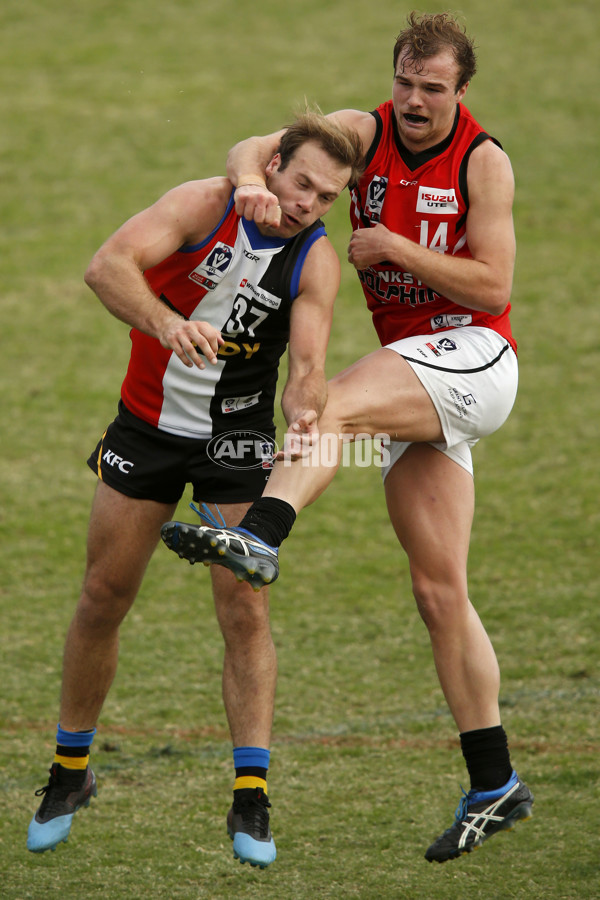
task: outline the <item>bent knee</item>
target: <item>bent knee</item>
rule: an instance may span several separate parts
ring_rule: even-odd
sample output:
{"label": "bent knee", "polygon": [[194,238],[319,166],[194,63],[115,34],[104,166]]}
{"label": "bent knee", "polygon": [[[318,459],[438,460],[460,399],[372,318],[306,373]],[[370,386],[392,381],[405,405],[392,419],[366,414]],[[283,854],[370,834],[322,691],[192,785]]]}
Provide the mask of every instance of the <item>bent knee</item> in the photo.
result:
{"label": "bent knee", "polygon": [[77,609],[77,613],[81,622],[92,628],[113,627],[121,622],[133,604],[137,591],[137,585],[132,585],[127,582],[117,582],[99,574],[95,575],[88,573],[83,586]]}
{"label": "bent knee", "polygon": [[342,382],[339,375],[333,377],[328,383],[328,387],[327,402],[324,410],[319,420],[319,429],[322,434],[330,433],[335,434],[343,433],[348,426],[349,399],[344,390]]}
{"label": "bent knee", "polygon": [[449,579],[444,582],[437,581],[422,575],[413,575],[412,588],[419,613],[429,631],[448,629],[456,618],[461,618],[467,614],[469,602],[466,584],[463,579]]}
{"label": "bent knee", "polygon": [[232,590],[224,596],[215,597],[215,602],[218,620],[225,639],[248,639],[270,633],[268,600],[265,592],[256,593],[241,583],[237,588]]}

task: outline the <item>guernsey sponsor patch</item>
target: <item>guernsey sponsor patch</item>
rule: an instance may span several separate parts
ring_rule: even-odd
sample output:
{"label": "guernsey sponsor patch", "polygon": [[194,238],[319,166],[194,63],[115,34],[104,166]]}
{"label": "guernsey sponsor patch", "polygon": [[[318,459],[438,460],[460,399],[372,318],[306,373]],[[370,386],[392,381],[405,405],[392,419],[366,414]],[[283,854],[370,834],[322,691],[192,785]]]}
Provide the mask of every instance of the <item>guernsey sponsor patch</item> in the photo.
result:
{"label": "guernsey sponsor patch", "polygon": [[454,188],[435,188],[420,185],[418,191],[418,196],[416,208],[417,212],[442,215],[458,213],[458,202]]}

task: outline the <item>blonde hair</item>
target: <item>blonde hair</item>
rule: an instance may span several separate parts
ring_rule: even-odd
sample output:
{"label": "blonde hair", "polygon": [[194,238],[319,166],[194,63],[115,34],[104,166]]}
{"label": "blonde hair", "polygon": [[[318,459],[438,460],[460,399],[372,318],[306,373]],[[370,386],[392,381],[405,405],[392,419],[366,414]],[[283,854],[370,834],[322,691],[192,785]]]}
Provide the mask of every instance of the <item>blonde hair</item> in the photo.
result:
{"label": "blonde hair", "polygon": [[306,108],[286,130],[281,140],[278,150],[281,157],[280,171],[284,170],[299,147],[309,141],[314,141],[335,161],[343,167],[349,167],[351,171],[349,185],[357,184],[364,168],[364,161],[361,141],[356,131],[337,124],[317,110]]}

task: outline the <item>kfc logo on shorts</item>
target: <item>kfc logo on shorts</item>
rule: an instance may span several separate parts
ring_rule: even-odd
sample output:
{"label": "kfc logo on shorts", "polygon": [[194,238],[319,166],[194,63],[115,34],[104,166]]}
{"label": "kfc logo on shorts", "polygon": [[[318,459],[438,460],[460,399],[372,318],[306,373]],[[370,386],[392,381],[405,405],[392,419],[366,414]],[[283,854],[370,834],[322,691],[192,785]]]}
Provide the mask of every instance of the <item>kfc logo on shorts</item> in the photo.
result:
{"label": "kfc logo on shorts", "polygon": [[219,241],[212,249],[207,258],[194,269],[188,276],[191,280],[200,285],[208,290],[214,290],[217,285],[227,272],[234,258],[235,252],[234,248]]}
{"label": "kfc logo on shorts", "polygon": [[135,465],[133,461],[126,460],[121,456],[116,454],[113,450],[107,449],[102,456],[102,461],[107,465],[120,470],[123,474],[128,475],[131,470]]}

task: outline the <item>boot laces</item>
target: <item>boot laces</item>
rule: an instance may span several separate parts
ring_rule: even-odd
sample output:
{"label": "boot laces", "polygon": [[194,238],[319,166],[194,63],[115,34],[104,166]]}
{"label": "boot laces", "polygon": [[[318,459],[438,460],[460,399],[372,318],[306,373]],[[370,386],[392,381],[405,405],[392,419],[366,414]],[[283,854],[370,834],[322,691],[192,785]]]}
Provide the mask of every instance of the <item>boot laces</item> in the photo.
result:
{"label": "boot laces", "polygon": [[40,815],[42,815],[55,805],[58,807],[66,801],[68,795],[82,786],[79,784],[80,778],[77,778],[77,784],[67,777],[63,780],[60,779],[57,764],[53,764],[48,772],[50,776],[47,784],[36,790],[34,796],[43,797],[39,810]]}
{"label": "boot laces", "polygon": [[269,826],[269,817],[268,810],[271,806],[266,795],[258,788],[253,796],[246,796],[239,799],[236,803],[236,810],[242,816],[242,820],[245,828],[256,830],[262,836],[267,837]]}

